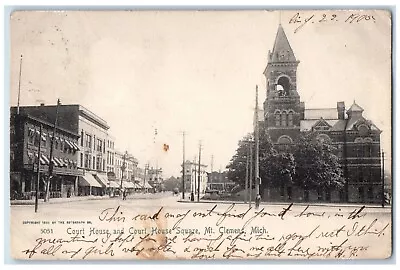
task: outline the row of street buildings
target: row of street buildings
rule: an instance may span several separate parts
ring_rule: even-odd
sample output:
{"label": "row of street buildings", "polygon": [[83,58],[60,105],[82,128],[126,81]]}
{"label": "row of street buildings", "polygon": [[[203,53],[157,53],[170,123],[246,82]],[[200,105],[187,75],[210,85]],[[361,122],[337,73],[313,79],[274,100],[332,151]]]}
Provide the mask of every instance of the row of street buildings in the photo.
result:
{"label": "row of street buildings", "polygon": [[[40,195],[43,198],[47,179],[50,179],[50,198],[95,195],[114,195],[119,193],[121,189],[125,189],[129,192],[153,192],[158,189],[162,180],[162,170],[158,168],[151,168],[147,165],[141,168],[137,159],[131,153],[119,151],[115,148],[115,139],[110,133],[110,127],[105,120],[81,105],[42,105],[38,106],[10,107],[10,193],[11,199],[30,199],[34,196],[38,179]],[[50,156],[52,147],[53,174],[49,175]]]}

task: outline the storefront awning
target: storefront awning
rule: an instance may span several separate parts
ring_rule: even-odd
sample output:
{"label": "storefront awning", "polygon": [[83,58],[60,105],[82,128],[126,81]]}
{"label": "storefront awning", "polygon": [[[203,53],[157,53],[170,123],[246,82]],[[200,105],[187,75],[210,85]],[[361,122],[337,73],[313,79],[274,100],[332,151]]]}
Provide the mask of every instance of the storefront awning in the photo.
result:
{"label": "storefront awning", "polygon": [[135,186],[132,182],[128,182],[124,181],[123,183],[123,187],[126,188],[135,188]]}
{"label": "storefront awning", "polygon": [[134,183],[132,183],[135,189],[141,188],[137,185],[137,184],[133,182]]}
{"label": "storefront awning", "polygon": [[55,156],[53,159],[53,164],[58,167],[62,167],[63,165],[60,160],[58,160]]}
{"label": "storefront awning", "polygon": [[[154,188],[146,181],[144,185],[144,189],[145,188],[149,189]],[[139,182],[137,185],[136,183],[137,187],[138,188],[143,188],[143,182]]]}
{"label": "storefront awning", "polygon": [[48,165],[48,164],[43,157],[42,155],[40,158],[40,164],[43,165]]}
{"label": "storefront awning", "polygon": [[119,184],[114,181],[109,181],[109,187],[114,188],[118,188],[121,186]]}
{"label": "storefront awning", "polygon": [[[49,161],[45,155],[40,155],[40,164],[43,165],[48,165],[49,163]],[[38,155],[37,152],[35,155],[36,159],[37,162]]]}
{"label": "storefront awning", "polygon": [[95,179],[93,175],[89,173],[88,173],[83,176],[79,176],[79,186],[85,186],[100,187],[100,188],[102,187],[99,182]]}
{"label": "storefront awning", "polygon": [[96,174],[98,175],[95,175],[95,177],[97,180],[98,181],[102,184],[103,187],[107,187],[108,185],[108,181],[107,176],[104,176],[100,174]]}
{"label": "storefront awning", "polygon": [[78,145],[74,142],[71,142],[71,143],[76,151],[79,151],[80,150]]}
{"label": "storefront awning", "polygon": [[66,140],[65,141],[65,142],[68,146],[70,149],[74,149],[74,148],[70,141]]}

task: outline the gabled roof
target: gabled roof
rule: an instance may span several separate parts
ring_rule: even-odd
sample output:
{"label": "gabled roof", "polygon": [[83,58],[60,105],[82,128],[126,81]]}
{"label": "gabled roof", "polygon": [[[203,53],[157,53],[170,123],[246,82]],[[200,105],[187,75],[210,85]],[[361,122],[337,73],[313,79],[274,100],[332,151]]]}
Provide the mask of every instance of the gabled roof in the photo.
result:
{"label": "gabled roof", "polygon": [[337,120],[333,126],[332,125],[331,131],[341,131],[345,130],[346,126],[346,124],[347,120],[342,119],[338,119],[340,120]]}
{"label": "gabled roof", "polygon": [[346,125],[346,120],[339,120],[341,119],[332,120],[318,119],[320,120],[312,119],[307,119],[305,120],[301,120],[300,123],[300,131],[311,131],[313,127],[317,126],[319,122],[320,123],[322,121],[330,126],[329,132],[330,131],[342,131],[345,129]]}
{"label": "gabled roof", "polygon": [[295,57],[292,49],[285,33],[283,28],[281,24],[279,24],[277,34],[275,40],[274,46],[272,52],[271,62],[296,62],[296,58]]}
{"label": "gabled roof", "polygon": [[352,130],[356,125],[364,123],[369,127],[372,129],[370,130],[380,131],[380,129],[371,121],[366,119],[362,116],[358,116],[360,117],[353,117],[349,119],[347,125],[346,130]]}
{"label": "gabled roof", "polygon": [[313,127],[326,126],[330,128],[332,127],[326,120],[321,117],[320,120],[317,120],[314,125]]}

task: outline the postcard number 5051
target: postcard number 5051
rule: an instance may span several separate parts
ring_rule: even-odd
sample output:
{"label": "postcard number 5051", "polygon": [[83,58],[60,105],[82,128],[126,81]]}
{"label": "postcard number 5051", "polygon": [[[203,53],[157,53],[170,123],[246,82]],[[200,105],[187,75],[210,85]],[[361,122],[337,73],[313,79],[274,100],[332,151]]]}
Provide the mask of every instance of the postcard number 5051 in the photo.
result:
{"label": "postcard number 5051", "polygon": [[41,234],[53,234],[53,229],[47,228],[43,229],[41,229]]}

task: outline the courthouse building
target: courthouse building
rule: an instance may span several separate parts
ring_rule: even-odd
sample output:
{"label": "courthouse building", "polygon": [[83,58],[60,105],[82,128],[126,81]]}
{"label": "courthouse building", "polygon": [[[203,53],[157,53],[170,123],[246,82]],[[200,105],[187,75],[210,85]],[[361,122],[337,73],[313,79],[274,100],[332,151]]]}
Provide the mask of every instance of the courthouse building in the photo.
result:
{"label": "courthouse building", "polygon": [[[364,202],[381,202],[382,188],[380,149],[380,136],[381,132],[377,126],[363,116],[363,108],[355,102],[347,109],[344,102],[337,102],[335,107],[323,109],[306,109],[300,97],[297,86],[297,69],[300,62],[296,58],[282,26],[279,25],[273,49],[268,53],[268,62],[264,72],[266,79],[266,99],[264,103],[264,124],[274,144],[279,145],[291,144],[303,132],[317,132],[320,139],[333,144],[336,148],[343,170],[346,183],[344,189],[325,192],[316,190],[307,195],[309,200]],[[286,200],[290,198],[294,200],[305,200],[304,191],[298,188],[287,187],[283,192],[270,189],[264,192],[264,200]]]}

